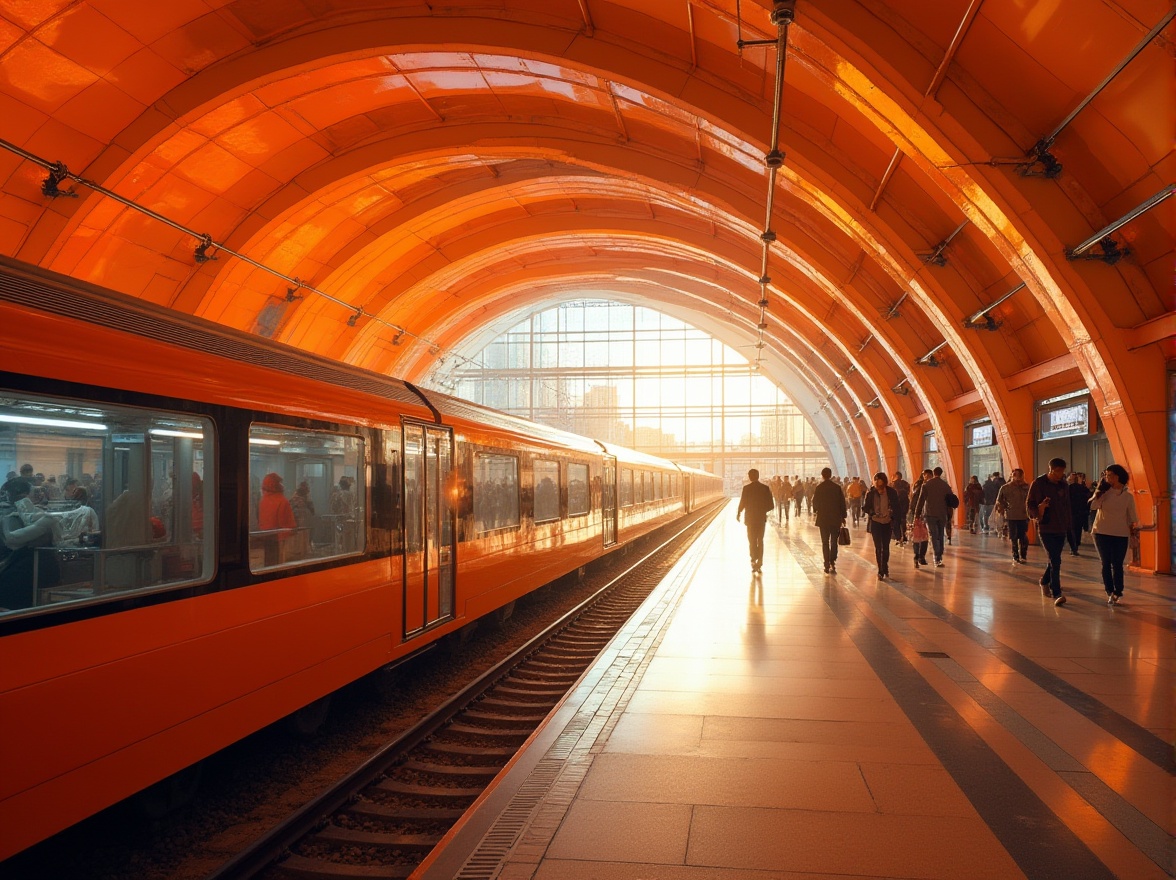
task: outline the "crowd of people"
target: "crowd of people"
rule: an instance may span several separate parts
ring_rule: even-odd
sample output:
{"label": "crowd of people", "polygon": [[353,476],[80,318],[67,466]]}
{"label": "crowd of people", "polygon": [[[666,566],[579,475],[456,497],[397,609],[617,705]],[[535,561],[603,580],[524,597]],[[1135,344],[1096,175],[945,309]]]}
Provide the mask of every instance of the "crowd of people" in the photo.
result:
{"label": "crowd of people", "polygon": [[1013,565],[1027,564],[1030,543],[1039,543],[1046,554],[1046,567],[1039,580],[1043,593],[1059,606],[1067,603],[1060,579],[1063,551],[1068,544],[1071,556],[1079,556],[1084,533],[1091,533],[1102,565],[1102,577],[1110,606],[1122,601],[1124,560],[1132,538],[1138,533],[1139,523],[1127,471],[1120,465],[1108,465],[1098,485],[1092,488],[1085,473],[1067,471],[1067,462],[1059,458],[1051,459],[1048,470],[1030,483],[1021,468],[1014,468],[1008,481],[997,471],[983,481],[973,474],[957,495],[939,467],[923,469],[912,486],[899,471],[891,477],[878,472],[869,487],[857,476],[843,480],[824,468],[820,479],[778,475],[760,484],[758,470],[751,470],[736,513],[747,525],[753,572],[762,571],[764,527],[771,510],[776,509],[778,524],[783,525],[806,510],[820,530],[825,573],[835,573],[839,537],[850,520],[856,528],[863,520],[874,544],[878,579],[888,579],[891,546],[911,547],[916,570],[925,566],[944,567],[945,546],[951,546],[953,520],[962,505],[965,526],[970,534],[993,534],[1010,543]]}

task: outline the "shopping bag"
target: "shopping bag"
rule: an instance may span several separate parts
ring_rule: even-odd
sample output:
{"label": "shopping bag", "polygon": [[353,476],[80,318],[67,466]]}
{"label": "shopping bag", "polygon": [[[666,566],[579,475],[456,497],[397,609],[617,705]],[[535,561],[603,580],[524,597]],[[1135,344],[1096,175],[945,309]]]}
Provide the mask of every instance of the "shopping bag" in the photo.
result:
{"label": "shopping bag", "polygon": [[851,544],[851,538],[849,530],[844,524],[840,529],[837,540],[839,545],[846,546]]}
{"label": "shopping bag", "polygon": [[1038,539],[1037,526],[1037,520],[1032,518],[1028,520],[1027,531],[1027,540],[1029,544],[1036,544]]}

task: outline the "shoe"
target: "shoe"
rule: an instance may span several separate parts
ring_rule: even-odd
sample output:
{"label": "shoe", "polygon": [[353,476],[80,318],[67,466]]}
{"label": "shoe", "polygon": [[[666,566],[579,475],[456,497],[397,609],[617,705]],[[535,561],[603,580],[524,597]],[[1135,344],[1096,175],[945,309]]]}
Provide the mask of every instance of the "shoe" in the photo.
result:
{"label": "shoe", "polygon": [[829,573],[830,567],[828,563],[824,563],[824,573]]}
{"label": "shoe", "polygon": [[1121,604],[1122,600],[1122,593],[1116,593],[1112,595],[1113,603],[1117,605]]}
{"label": "shoe", "polygon": [[935,564],[936,567],[939,568],[945,567],[945,565],[941,560],[937,560]]}
{"label": "shoe", "polygon": [[1059,607],[1067,603],[1066,597],[1063,593],[1054,599],[1054,605]]}
{"label": "shoe", "polygon": [[1107,603],[1109,606],[1113,606],[1117,604],[1117,600],[1115,594],[1108,595]]}
{"label": "shoe", "polygon": [[947,543],[949,546],[952,545],[952,539],[949,535],[947,538]]}
{"label": "shoe", "polygon": [[836,566],[835,564],[831,564],[830,569],[830,573],[835,574],[836,574]]}
{"label": "shoe", "polygon": [[1071,555],[1075,557],[1079,556],[1080,554],[1076,551],[1071,551]]}

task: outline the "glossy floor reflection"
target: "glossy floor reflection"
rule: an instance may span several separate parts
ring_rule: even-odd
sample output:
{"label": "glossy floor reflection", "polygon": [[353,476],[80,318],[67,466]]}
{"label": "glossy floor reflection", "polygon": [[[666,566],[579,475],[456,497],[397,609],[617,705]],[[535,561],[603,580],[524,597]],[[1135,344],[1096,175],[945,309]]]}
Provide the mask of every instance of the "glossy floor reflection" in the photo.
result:
{"label": "glossy floor reflection", "polygon": [[1107,607],[1093,546],[1064,559],[1063,584],[1070,602],[1056,608],[1035,583],[1045,554],[1034,547],[1028,566],[1013,566],[1007,541],[957,531],[942,568],[915,569],[909,551],[895,547],[890,580],[877,580],[872,544],[863,530],[840,553],[837,576],[823,574],[817,532],[807,518],[769,526],[763,575],[750,573],[745,532],[730,506],[722,514],[565,703],[424,876],[530,878],[541,880],[704,880],[831,878],[1163,878],[1171,875],[1173,691],[1172,579],[1128,574],[1123,606]]}

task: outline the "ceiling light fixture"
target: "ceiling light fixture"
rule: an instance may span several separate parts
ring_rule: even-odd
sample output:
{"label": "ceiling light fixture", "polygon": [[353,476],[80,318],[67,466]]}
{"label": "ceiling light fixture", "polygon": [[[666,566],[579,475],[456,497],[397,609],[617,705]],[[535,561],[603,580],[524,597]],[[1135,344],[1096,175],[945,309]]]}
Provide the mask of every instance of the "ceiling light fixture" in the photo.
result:
{"label": "ceiling light fixture", "polygon": [[1026,287],[1026,283],[1022,282],[991,304],[971,315],[963,322],[963,326],[968,329],[977,329],[996,330],[1001,326],[1002,322],[995,320],[989,313],[1022,289]]}
{"label": "ceiling light fixture", "polygon": [[[1080,259],[1101,261],[1111,265],[1131,252],[1128,248],[1120,249],[1117,242],[1110,236],[1119,229],[1176,193],[1176,184],[1168,184],[1155,195],[1120,218],[1097,232],[1085,241],[1073,248],[1065,249],[1065,255],[1068,260]],[[1097,244],[1102,248],[1101,253],[1085,253]]]}
{"label": "ceiling light fixture", "polygon": [[942,365],[942,361],[938,360],[935,355],[949,344],[946,339],[917,360],[916,363],[923,366],[938,367]]}

